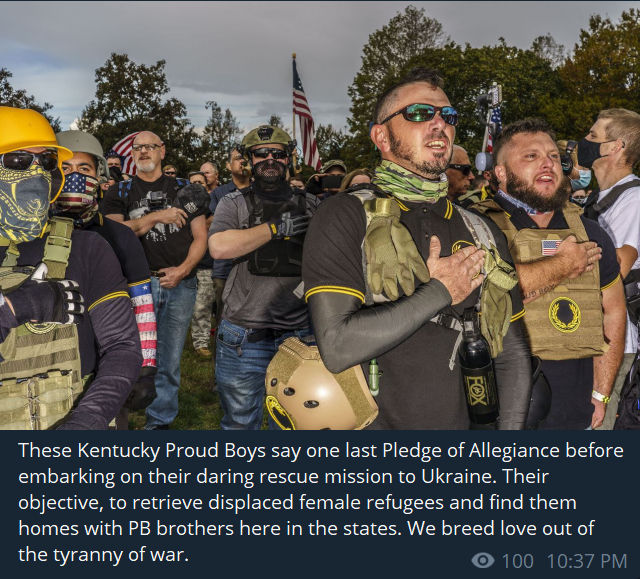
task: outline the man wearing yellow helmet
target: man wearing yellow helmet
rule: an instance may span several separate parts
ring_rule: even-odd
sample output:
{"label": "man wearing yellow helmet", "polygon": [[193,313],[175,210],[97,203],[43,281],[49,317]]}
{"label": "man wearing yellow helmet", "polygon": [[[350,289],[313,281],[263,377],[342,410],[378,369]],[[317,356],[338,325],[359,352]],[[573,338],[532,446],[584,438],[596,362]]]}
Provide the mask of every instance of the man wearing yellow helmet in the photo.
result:
{"label": "man wearing yellow helmet", "polygon": [[268,365],[283,341],[291,336],[304,337],[310,333],[308,311],[300,292],[302,248],[309,220],[319,202],[316,197],[291,187],[287,181],[294,143],[286,132],[266,124],[248,133],[243,140],[241,148],[252,168],[254,180],[249,187],[226,194],[216,206],[209,234],[209,249],[214,260],[232,258],[234,264],[225,286],[223,297],[224,307],[217,335],[216,377],[221,403],[225,414],[221,422],[221,429],[261,429],[265,376]]}
{"label": "man wearing yellow helmet", "polygon": [[142,362],[139,338],[119,264],[109,245],[98,236],[73,230],[73,221],[59,218],[48,219],[49,204],[57,198],[64,184],[61,165],[74,155],[57,143],[53,130],[43,116],[31,110],[0,107],[0,305],[0,375],[4,379],[0,395],[0,429],[38,430],[45,429],[106,429],[128,395]]}

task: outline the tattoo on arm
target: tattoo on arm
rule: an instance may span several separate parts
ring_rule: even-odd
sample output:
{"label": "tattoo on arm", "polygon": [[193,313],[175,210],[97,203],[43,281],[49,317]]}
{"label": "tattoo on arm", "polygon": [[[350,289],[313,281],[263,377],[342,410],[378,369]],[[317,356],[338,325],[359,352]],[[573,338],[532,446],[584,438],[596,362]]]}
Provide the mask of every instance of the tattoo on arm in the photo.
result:
{"label": "tattoo on arm", "polygon": [[540,297],[546,293],[553,290],[556,287],[555,284],[550,284],[546,286],[537,290],[534,290],[530,292],[522,294],[522,300],[532,299]]}

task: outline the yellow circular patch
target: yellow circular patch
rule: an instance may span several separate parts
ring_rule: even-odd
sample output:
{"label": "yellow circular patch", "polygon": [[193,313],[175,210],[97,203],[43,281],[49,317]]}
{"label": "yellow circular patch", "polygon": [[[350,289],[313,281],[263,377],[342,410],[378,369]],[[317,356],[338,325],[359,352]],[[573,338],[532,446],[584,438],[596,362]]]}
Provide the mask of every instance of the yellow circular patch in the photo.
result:
{"label": "yellow circular patch", "polygon": [[277,399],[273,395],[268,395],[265,402],[267,410],[274,421],[284,430],[296,430],[295,423],[287,411],[282,407]]}
{"label": "yellow circular patch", "polygon": [[55,329],[58,324],[54,323],[26,323],[25,326],[29,331],[35,334],[45,334]]}
{"label": "yellow circular patch", "polygon": [[566,333],[571,333],[575,331],[579,328],[581,321],[581,312],[576,302],[566,297],[561,297],[554,300],[549,307],[549,319],[554,327],[561,332]]}

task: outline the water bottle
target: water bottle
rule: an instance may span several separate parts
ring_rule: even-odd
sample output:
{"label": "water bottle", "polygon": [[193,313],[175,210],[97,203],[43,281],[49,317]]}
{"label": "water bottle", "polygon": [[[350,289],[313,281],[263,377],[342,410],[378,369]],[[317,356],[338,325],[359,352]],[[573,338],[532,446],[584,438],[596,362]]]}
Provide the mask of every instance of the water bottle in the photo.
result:
{"label": "water bottle", "polygon": [[488,343],[481,334],[478,321],[478,315],[475,308],[467,308],[464,313],[463,324],[463,338],[458,351],[459,361],[462,373],[469,417],[472,423],[481,425],[494,423],[499,418],[499,404],[493,364]]}

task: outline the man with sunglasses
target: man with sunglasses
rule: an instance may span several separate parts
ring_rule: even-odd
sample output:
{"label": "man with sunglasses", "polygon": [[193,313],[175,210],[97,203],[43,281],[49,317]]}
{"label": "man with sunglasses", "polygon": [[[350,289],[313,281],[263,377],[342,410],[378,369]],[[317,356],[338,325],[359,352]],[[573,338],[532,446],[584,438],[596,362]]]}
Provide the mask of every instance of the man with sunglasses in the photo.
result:
{"label": "man with sunglasses", "polygon": [[106,216],[131,228],[140,240],[150,268],[152,294],[157,323],[157,373],[155,383],[158,396],[146,410],[147,420],[146,428],[155,430],[168,429],[178,412],[178,391],[180,384],[180,361],[196,296],[196,266],[203,256],[206,248],[205,206],[193,203],[179,204],[181,191],[190,187],[186,182],[162,174],[161,163],[165,156],[165,147],[160,138],[152,132],[143,131],[136,136],[132,145],[132,157],[138,172],[132,180],[118,184],[109,190],[105,199],[104,208]]}
{"label": "man with sunglasses", "polygon": [[171,177],[177,177],[177,170],[175,166],[171,165],[166,165],[163,170],[163,172],[166,176]]}
{"label": "man with sunglasses", "polygon": [[290,337],[304,337],[310,333],[308,311],[300,290],[302,249],[309,220],[319,202],[315,196],[291,187],[286,179],[292,168],[292,156],[295,144],[286,132],[276,127],[266,125],[253,130],[244,137],[241,150],[251,167],[254,179],[249,187],[226,194],[216,205],[209,235],[209,248],[214,260],[233,259],[233,266],[224,289],[222,319],[217,334],[216,381],[224,415],[221,421],[221,429],[256,430],[261,429],[266,369],[284,340]]}
{"label": "man with sunglasses", "polygon": [[474,176],[467,152],[460,146],[454,145],[452,158],[446,173],[448,181],[448,191],[447,196],[454,203],[458,204],[460,198],[466,194],[474,180]]}
{"label": "man with sunglasses", "polygon": [[[379,414],[369,429],[468,429],[470,424],[461,369],[456,359],[462,326],[460,320],[466,309],[478,307],[481,284],[484,296],[493,296],[501,306],[502,312],[481,301],[483,318],[491,344],[500,403],[499,429],[522,429],[526,421],[531,385],[530,361],[519,318],[524,314],[505,241],[496,225],[454,207],[447,197],[448,185],[445,172],[451,160],[458,116],[442,88],[442,80],[433,70],[417,68],[378,97],[370,136],[383,157],[369,191],[342,192],[320,204],[308,232],[303,261],[303,282],[319,349],[326,367],[337,374],[359,363],[368,376],[370,361],[376,360],[371,372],[380,371]],[[497,260],[504,287],[496,292],[491,259]],[[487,252],[477,247],[483,234]]]}
{"label": "man with sunglasses", "polygon": [[0,312],[0,375],[3,381],[0,396],[0,428],[26,430],[59,428],[67,430],[106,429],[128,396],[142,365],[140,341],[120,265],[108,244],[97,235],[73,229],[72,220],[48,217],[49,204],[57,199],[65,181],[61,166],[72,159],[73,153],[59,144],[47,120],[34,110],[0,107]]}

